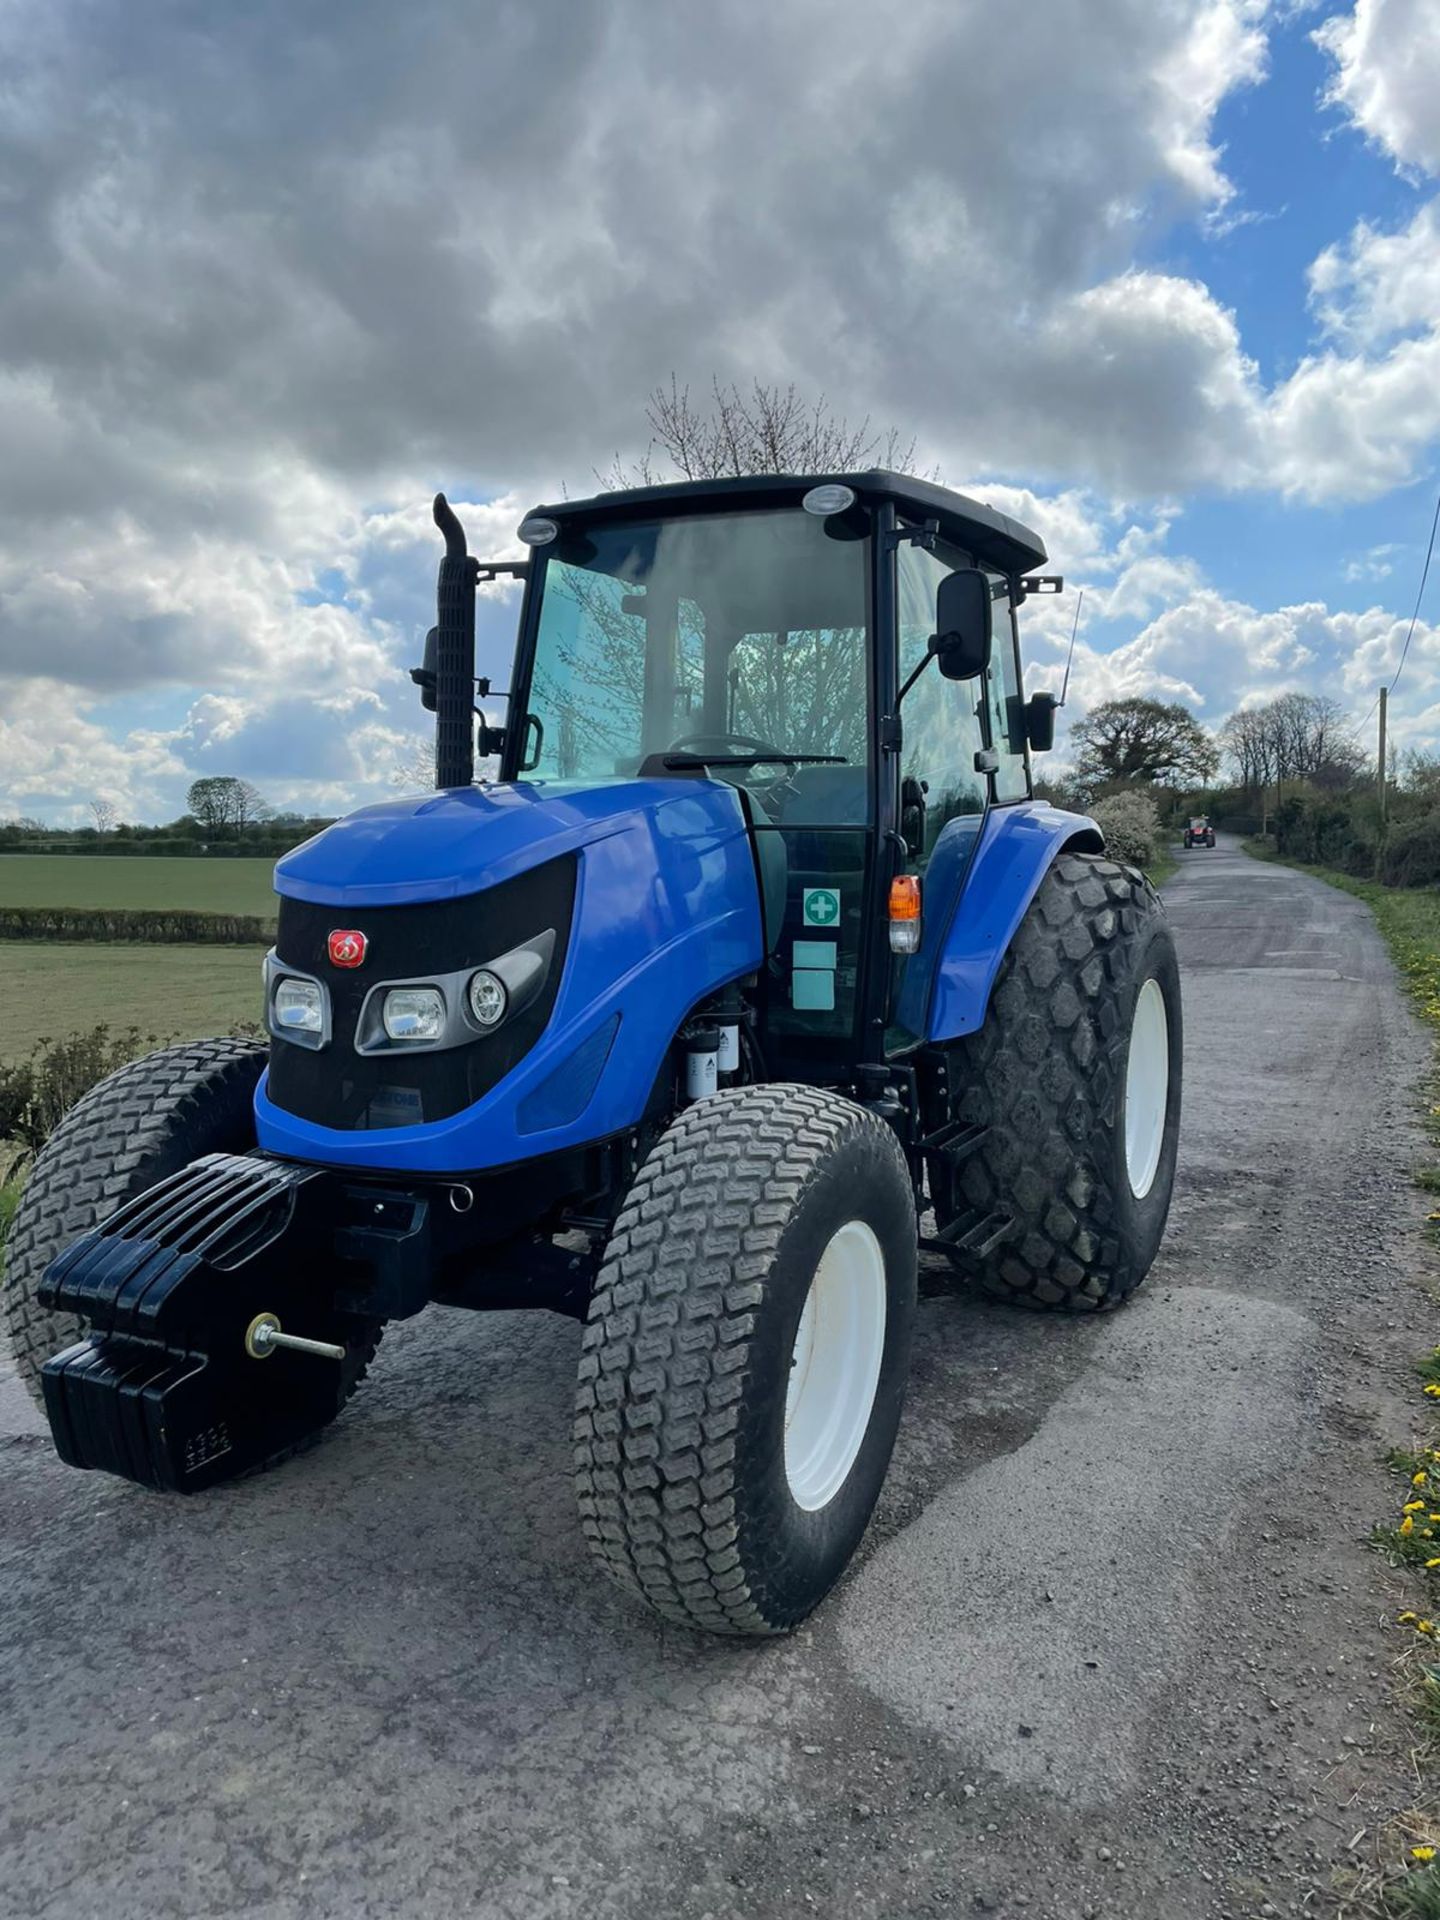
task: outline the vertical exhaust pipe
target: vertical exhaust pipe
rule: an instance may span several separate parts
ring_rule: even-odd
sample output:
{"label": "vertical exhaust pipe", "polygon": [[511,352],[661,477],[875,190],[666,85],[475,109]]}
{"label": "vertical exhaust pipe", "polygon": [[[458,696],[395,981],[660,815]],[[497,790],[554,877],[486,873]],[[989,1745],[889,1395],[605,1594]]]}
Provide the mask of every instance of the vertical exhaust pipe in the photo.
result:
{"label": "vertical exhaust pipe", "polygon": [[468,555],[464,530],[442,492],[435,496],[432,515],[444,537],[447,546],[438,571],[435,670],[436,740],[436,785],[438,789],[470,787],[474,780],[475,606],[478,561]]}

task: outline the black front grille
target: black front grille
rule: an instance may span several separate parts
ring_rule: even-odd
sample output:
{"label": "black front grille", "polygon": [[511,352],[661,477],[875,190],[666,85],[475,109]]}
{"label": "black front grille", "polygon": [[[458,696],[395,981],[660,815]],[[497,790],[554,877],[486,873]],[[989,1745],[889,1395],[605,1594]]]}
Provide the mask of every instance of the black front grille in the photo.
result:
{"label": "black front grille", "polygon": [[[320,1125],[349,1131],[443,1120],[474,1103],[502,1079],[536,1043],[550,1017],[563,969],[573,910],[577,859],[569,855],[487,890],[452,900],[379,908],[321,906],[281,897],[276,953],[281,962],[325,981],[332,1000],[332,1036],[328,1046],[314,1051],[277,1037],[272,1047],[268,1095],[277,1107]],[[537,1000],[489,1034],[445,1051],[397,1050],[365,1055],[354,1052],[356,1024],[365,995],[379,983],[479,967],[552,927],[557,938],[545,984]],[[338,927],[362,930],[370,944],[361,967],[339,970],[328,961],[328,936]]]}

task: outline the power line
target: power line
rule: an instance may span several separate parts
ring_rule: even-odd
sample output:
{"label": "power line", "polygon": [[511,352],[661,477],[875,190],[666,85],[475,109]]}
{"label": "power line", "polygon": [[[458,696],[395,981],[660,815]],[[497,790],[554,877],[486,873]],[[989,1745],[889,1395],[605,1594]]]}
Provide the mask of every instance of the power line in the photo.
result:
{"label": "power line", "polygon": [[1421,580],[1400,660],[1389,689],[1392,694],[1402,671],[1419,614],[1435,544],[1437,527],[1440,527],[1440,495],[1437,495],[1436,510],[1433,518]]}
{"label": "power line", "polygon": [[[1393,693],[1404,666],[1419,614],[1435,544],[1437,529],[1440,525],[1440,494],[1437,501],[1415,604],[1395,674],[1388,686],[1388,692]],[[1355,731],[1361,731],[1367,724],[1379,705],[1379,694]]]}

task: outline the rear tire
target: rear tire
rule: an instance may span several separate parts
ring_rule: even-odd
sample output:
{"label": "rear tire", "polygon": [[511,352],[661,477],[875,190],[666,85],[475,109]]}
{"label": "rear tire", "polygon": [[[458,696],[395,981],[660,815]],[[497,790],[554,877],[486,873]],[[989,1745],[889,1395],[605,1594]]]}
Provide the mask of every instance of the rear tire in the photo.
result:
{"label": "rear tire", "polygon": [[990,1221],[982,1255],[956,1259],[991,1294],[1044,1310],[1094,1310],[1119,1303],[1141,1285],[1158,1251],[1168,1214],[1178,1146],[1183,1048],[1178,970],[1174,945],[1158,895],[1139,871],[1096,856],[1061,854],[1042,884],[1002,964],[983,1029],[955,1046],[950,1080],[957,1117],[989,1128],[982,1144],[952,1179],[931,1176],[938,1222]]}
{"label": "rear tire", "polygon": [[[162,1049],[127,1065],[97,1084],[66,1115],[41,1151],[29,1175],[6,1243],[1,1301],[14,1363],[24,1384],[43,1411],[40,1371],[48,1359],[85,1335],[83,1320],[41,1307],[35,1296],[47,1267],[60,1251],[139,1193],[210,1152],[246,1153],[255,1147],[254,1091],[269,1054],[263,1045],[226,1039],[205,1039]],[[378,1343],[378,1327],[371,1338],[355,1346],[344,1363],[344,1399],[358,1387]]]}
{"label": "rear tire", "polygon": [[667,1129],[642,1167],[614,1229],[588,1316],[579,1371],[574,1432],[576,1481],[582,1526],[595,1559],[619,1583],[671,1621],[725,1635],[768,1635],[794,1628],[829,1592],[861,1541],[885,1478],[904,1396],[916,1292],[917,1238],[914,1193],[903,1155],[890,1128],[848,1099],[812,1087],[778,1084],[723,1091],[685,1111]]}

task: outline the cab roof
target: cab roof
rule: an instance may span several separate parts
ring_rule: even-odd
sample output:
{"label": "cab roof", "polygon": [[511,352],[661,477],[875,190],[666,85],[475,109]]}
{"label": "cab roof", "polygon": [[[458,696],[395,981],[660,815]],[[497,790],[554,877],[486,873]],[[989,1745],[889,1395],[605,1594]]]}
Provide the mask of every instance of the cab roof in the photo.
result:
{"label": "cab roof", "polygon": [[798,506],[803,493],[820,484],[845,484],[868,504],[891,500],[900,512],[916,519],[938,518],[943,539],[971,554],[975,561],[1009,575],[1019,575],[1043,565],[1049,556],[1039,535],[1006,514],[937,483],[880,469],[856,473],[801,475],[762,475],[687,481],[600,493],[590,498],[537,507],[532,514],[561,522],[735,508]]}

